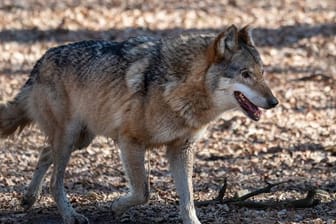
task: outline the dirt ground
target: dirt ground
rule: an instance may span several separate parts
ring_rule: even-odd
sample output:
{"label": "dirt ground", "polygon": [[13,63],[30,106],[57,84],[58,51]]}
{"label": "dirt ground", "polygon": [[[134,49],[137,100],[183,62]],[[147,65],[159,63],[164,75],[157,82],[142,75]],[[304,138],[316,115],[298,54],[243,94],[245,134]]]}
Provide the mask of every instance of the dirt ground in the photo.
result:
{"label": "dirt ground", "polygon": [[[236,192],[251,191],[265,186],[264,180],[272,182],[293,180],[276,187],[269,193],[256,196],[252,200],[277,202],[282,200],[303,198],[309,189],[316,188],[322,190],[315,196],[321,202],[313,208],[289,208],[263,209],[243,208],[229,204],[220,204],[197,207],[198,217],[202,223],[336,223],[336,26],[336,1],[310,0],[302,1],[286,0],[272,1],[242,0],[168,1],[150,0],[142,2],[134,0],[125,1],[91,0],[87,1],[73,0],[60,1],[26,0],[1,0],[0,5],[0,102],[5,102],[13,97],[27,78],[34,63],[48,48],[65,43],[87,39],[123,40],[128,37],[143,34],[160,36],[173,35],[181,32],[218,31],[233,23],[239,26],[250,24],[254,27],[255,41],[262,55],[267,71],[266,78],[281,103],[276,108],[265,112],[259,122],[253,122],[239,112],[228,112],[209,126],[207,135],[195,146],[196,150],[194,172],[194,196],[197,201],[215,198],[225,176],[228,183],[226,197],[233,197]],[[110,203],[127,190],[126,184],[117,149],[111,139],[99,137],[87,149],[75,152],[67,169],[65,184],[70,200],[77,210],[89,217],[91,223],[181,223],[178,214],[178,200],[162,148],[149,152],[151,192],[151,199],[148,204],[133,208],[117,220],[110,214]],[[48,190],[49,176],[44,185],[42,197],[29,212],[23,211],[20,205],[20,199],[32,175],[40,150],[46,144],[43,135],[35,126],[16,137],[0,141],[0,223],[61,223],[60,217]]]}

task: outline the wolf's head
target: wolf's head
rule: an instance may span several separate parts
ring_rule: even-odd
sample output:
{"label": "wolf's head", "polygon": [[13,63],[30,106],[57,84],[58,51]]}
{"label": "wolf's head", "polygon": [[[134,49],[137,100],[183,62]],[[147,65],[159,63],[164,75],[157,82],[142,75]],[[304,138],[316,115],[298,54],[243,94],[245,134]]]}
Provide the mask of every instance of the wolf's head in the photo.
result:
{"label": "wolf's head", "polygon": [[250,30],[247,26],[239,31],[234,25],[232,25],[216,37],[208,49],[208,57],[210,66],[206,75],[206,79],[208,84],[212,90],[214,103],[223,111],[236,107],[240,108],[247,116],[256,121],[260,119],[261,112],[259,107],[266,109],[274,107],[278,104],[278,100],[274,96],[264,79],[264,68],[259,53],[255,47]]}

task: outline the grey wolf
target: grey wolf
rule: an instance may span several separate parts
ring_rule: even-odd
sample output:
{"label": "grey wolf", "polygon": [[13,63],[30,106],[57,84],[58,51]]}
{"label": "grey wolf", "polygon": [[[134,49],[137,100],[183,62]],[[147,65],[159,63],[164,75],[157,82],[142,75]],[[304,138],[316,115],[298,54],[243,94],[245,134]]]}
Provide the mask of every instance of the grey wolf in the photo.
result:
{"label": "grey wolf", "polygon": [[37,62],[33,68],[28,80],[13,100],[0,106],[0,136],[6,137],[16,133],[31,124],[37,124],[46,135],[49,145],[41,151],[35,172],[22,201],[22,206],[26,209],[30,209],[39,196],[42,182],[49,167],[53,163],[53,169],[50,186],[51,192],[65,224],[88,223],[88,219],[75,211],[66,197],[63,182],[66,167],[72,151],[87,147],[95,136],[109,136],[116,141],[120,149],[123,166],[128,179],[129,193],[112,203],[111,208],[116,215],[121,214],[129,208],[147,202],[149,198],[149,186],[144,165],[144,158],[146,150],[162,146],[166,146],[167,156],[180,200],[180,211],[183,223],[200,223],[195,212],[192,189],[193,152],[191,143],[199,138],[209,122],[217,118],[225,111],[237,108],[254,120],[260,120],[261,108],[268,109],[276,106],[278,102],[263,78],[264,68],[248,27],[240,29],[233,25],[218,34],[213,33],[201,34],[186,34],[158,39],[143,36],[131,38],[122,42],[98,41],[83,41],[49,49]]}

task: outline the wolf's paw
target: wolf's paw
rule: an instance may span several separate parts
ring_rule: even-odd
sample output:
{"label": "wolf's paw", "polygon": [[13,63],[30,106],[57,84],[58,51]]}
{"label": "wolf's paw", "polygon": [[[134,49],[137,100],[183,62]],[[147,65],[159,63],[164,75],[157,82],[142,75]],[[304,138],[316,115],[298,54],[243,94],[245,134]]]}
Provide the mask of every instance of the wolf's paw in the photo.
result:
{"label": "wolf's paw", "polygon": [[121,207],[123,206],[120,206],[120,202],[118,202],[119,199],[116,200],[116,201],[112,202],[111,207],[112,213],[114,217],[118,217],[121,216],[124,212],[126,210]]}
{"label": "wolf's paw", "polygon": [[85,216],[78,213],[75,213],[71,215],[72,216],[66,217],[64,219],[64,223],[67,224],[89,224],[89,221]]}
{"label": "wolf's paw", "polygon": [[201,222],[197,219],[191,219],[187,220],[183,220],[183,224],[201,224]]}
{"label": "wolf's paw", "polygon": [[196,216],[191,216],[193,217],[187,217],[183,218],[183,224],[201,224],[201,223]]}
{"label": "wolf's paw", "polygon": [[25,211],[30,209],[36,201],[38,197],[37,195],[25,194],[22,199],[21,201],[21,205]]}
{"label": "wolf's paw", "polygon": [[120,217],[131,207],[129,202],[128,197],[121,197],[112,202],[111,207],[112,212],[115,217]]}
{"label": "wolf's paw", "polygon": [[198,220],[194,220],[190,223],[195,224],[200,224],[202,223]]}

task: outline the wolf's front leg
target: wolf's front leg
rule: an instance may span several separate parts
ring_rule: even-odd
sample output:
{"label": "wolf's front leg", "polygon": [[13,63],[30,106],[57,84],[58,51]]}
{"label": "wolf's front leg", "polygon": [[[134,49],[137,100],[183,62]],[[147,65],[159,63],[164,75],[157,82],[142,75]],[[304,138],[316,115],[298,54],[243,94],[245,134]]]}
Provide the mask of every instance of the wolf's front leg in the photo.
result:
{"label": "wolf's front leg", "polygon": [[172,144],[167,147],[167,155],[170,165],[170,169],[172,173],[175,183],[176,189],[180,199],[180,210],[182,218],[184,224],[201,224],[197,217],[194,205],[193,194],[192,178],[193,166],[193,152],[192,148],[188,142],[183,142],[185,143]]}
{"label": "wolf's front leg", "polygon": [[115,215],[120,215],[124,212],[129,208],[133,206],[146,203],[149,199],[149,186],[147,181],[145,168],[144,163],[144,159],[146,150],[144,146],[133,141],[125,138],[119,140],[119,144],[122,163],[127,177],[128,178],[129,192],[127,195],[121,197],[115,201],[112,205],[112,210],[117,214]]}

